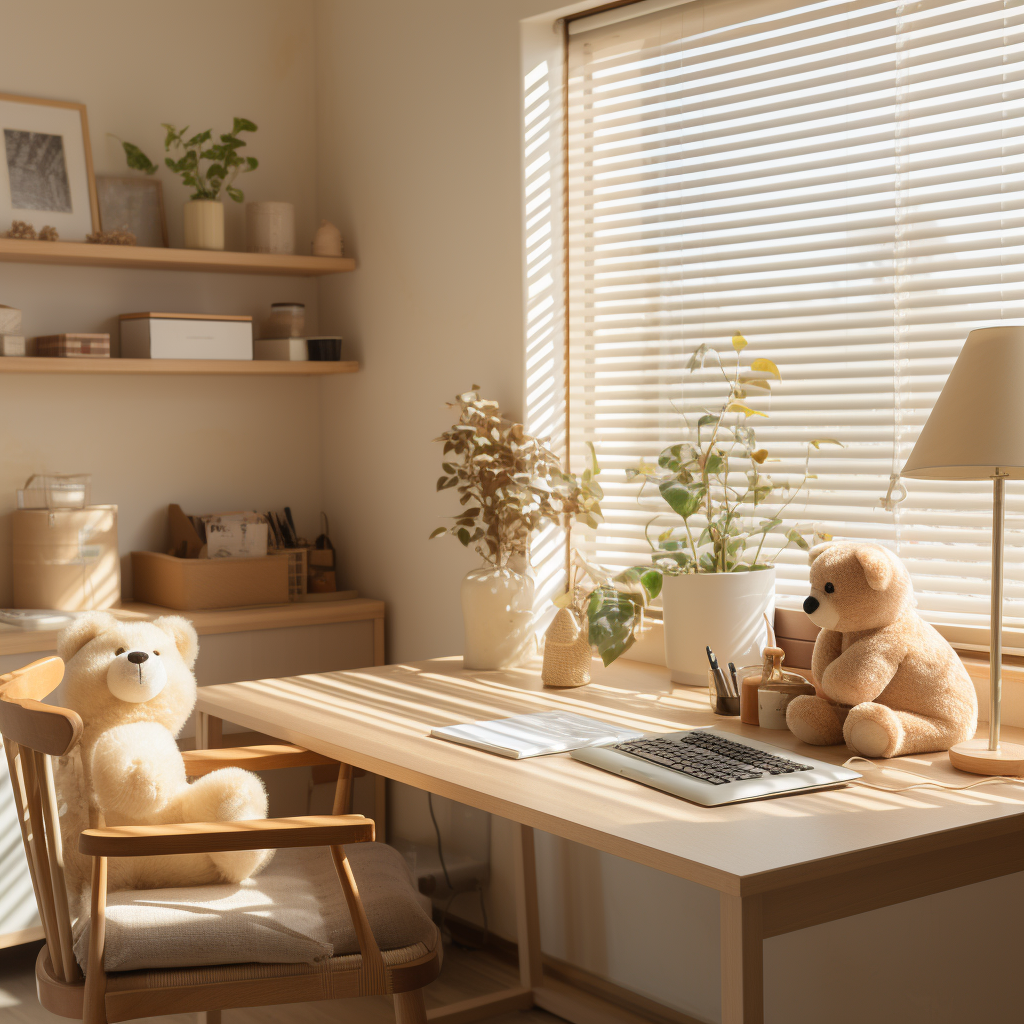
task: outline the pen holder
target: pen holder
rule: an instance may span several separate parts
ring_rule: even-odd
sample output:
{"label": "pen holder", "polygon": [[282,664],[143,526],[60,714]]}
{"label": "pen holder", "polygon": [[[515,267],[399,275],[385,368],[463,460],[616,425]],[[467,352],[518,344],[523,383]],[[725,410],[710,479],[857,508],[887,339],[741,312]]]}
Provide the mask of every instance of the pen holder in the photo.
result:
{"label": "pen holder", "polygon": [[710,706],[714,714],[727,717],[734,717],[740,715],[740,697],[719,694],[716,685],[714,672],[708,669],[708,683]]}

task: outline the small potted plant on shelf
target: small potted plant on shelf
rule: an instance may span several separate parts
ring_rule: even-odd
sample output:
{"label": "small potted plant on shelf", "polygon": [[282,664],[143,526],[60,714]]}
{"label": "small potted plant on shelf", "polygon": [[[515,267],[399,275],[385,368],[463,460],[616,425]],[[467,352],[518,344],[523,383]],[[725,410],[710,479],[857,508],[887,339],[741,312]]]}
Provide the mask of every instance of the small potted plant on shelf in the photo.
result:
{"label": "small potted plant on shelf", "polygon": [[579,479],[562,471],[558,457],[521,425],[504,416],[496,402],[480,398],[477,385],[448,405],[459,412],[458,421],[436,440],[443,443],[442,475],[437,482],[437,491],[456,488],[462,508],[451,526],[439,526],[430,537],[450,534],[479,554],[484,564],[465,576],[461,592],[465,629],[464,666],[473,669],[503,669],[517,664],[534,649],[533,614],[534,584],[528,573],[530,537],[546,521],[566,526],[572,519],[596,528],[600,515],[601,490],[590,469]]}
{"label": "small potted plant on shelf", "polygon": [[[653,465],[643,461],[637,469],[627,471],[627,480],[639,480],[641,500],[652,487],[668,509],[648,522],[647,533],[653,563],[663,575],[662,596],[665,625],[666,662],[674,681],[702,686],[706,680],[705,645],[711,645],[722,664],[733,661],[738,665],[758,660],[766,615],[774,609],[775,574],[774,559],[787,546],[809,547],[799,528],[785,525],[782,515],[808,479],[810,453],[824,444],[839,445],[836,440],[817,438],[808,442],[802,478],[794,485],[776,483],[764,469],[770,453],[758,445],[750,420],[769,415],[749,404],[755,395],[767,397],[782,375],[773,360],[757,357],[744,366],[745,337],[738,333],[731,338],[736,363],[727,367],[718,351],[703,343],[687,365],[692,373],[713,362],[722,375],[722,400],[717,409],[703,409],[688,432],[689,437],[663,450]],[[766,552],[768,536],[778,535],[783,543]],[[663,527],[652,541],[651,528]]]}
{"label": "small potted plant on shelf", "polygon": [[[238,151],[247,144],[240,136],[241,132],[255,132],[258,126],[248,119],[235,117],[231,132],[219,135],[219,142],[212,142],[212,128],[186,137],[189,127],[181,129],[165,122],[165,152],[179,154],[176,160],[167,155],[164,162],[169,169],[182,177],[184,184],[194,190],[184,209],[184,247],[193,249],[224,250],[224,209],[219,197],[222,191],[239,204],[244,201],[244,192],[233,184],[239,175],[256,169],[259,163],[255,157],[241,155]],[[158,168],[138,146],[122,140],[128,166],[152,176]]]}

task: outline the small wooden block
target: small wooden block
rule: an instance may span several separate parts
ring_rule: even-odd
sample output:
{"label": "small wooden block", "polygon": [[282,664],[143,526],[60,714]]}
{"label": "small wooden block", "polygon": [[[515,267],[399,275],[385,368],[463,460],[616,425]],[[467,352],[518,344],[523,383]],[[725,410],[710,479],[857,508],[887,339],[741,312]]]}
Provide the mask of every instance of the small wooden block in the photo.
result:
{"label": "small wooden block", "polygon": [[988,741],[984,739],[975,739],[953,746],[949,751],[950,762],[955,768],[975,774],[995,776],[1024,776],[1024,745],[1003,742],[997,751],[988,750]]}

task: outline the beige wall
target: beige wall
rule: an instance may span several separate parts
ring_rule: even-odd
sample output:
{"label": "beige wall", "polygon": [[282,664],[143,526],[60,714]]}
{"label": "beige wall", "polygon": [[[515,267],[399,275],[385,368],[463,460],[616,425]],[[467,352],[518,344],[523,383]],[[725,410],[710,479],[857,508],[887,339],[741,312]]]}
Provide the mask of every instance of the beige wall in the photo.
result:
{"label": "beige wall", "polygon": [[[312,3],[275,0],[177,0],[173,5],[133,0],[36,0],[32,3],[0,2],[0,92],[84,102],[87,106],[96,173],[127,173],[119,143],[108,132],[137,143],[155,160],[163,156],[161,121],[227,130],[235,114],[252,118],[260,128],[249,145],[261,168],[239,182],[249,199],[286,199],[296,203],[300,251],[307,251],[315,223],[315,117]],[[94,501],[120,505],[120,551],[163,545],[166,503],[176,501],[192,512],[291,504],[305,531],[314,531],[321,502],[319,392],[316,381],[196,377],[13,377],[0,374],[0,552],[0,606],[10,604],[9,518],[15,491],[32,472],[92,472]],[[124,311],[153,310],[263,314],[271,301],[304,301],[315,325],[317,294],[315,281],[231,275],[46,267],[0,263],[0,302],[23,309],[25,334],[108,330],[116,340],[116,315]],[[167,169],[161,169],[172,245],[181,245],[181,208],[189,193]],[[228,248],[243,248],[243,208],[227,203]]]}

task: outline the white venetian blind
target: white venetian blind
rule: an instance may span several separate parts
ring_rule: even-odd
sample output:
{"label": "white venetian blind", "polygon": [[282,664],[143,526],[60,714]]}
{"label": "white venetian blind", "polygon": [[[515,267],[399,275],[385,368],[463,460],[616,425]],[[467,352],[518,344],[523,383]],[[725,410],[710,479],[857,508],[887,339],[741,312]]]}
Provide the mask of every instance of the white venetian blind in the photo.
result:
{"label": "white venetian blind", "polygon": [[[799,480],[809,438],[834,437],[845,445],[813,453],[807,491],[785,512],[786,521],[838,537],[875,539],[895,548],[913,572],[921,612],[959,642],[988,642],[991,485],[907,480],[907,497],[893,512],[882,507],[892,472],[902,466],[970,328],[1024,319],[1024,11],[1021,0],[796,3],[783,0],[697,0],[676,6],[640,4],[570,23],[567,107],[569,223],[569,422],[571,468],[583,468],[586,440],[595,441],[604,472],[606,524],[576,537],[589,556],[611,567],[638,564],[651,556],[643,529],[665,504],[640,499],[624,471],[688,436],[686,430],[723,395],[717,369],[687,372],[695,348],[707,342],[733,364],[732,334],[739,331],[751,342],[743,357],[769,356],[783,374],[770,399],[748,401],[770,416],[747,421],[778,463],[767,465],[776,483]],[[1008,642],[1024,645],[1024,494],[1008,487],[1006,606]],[[806,554],[792,547],[778,554],[780,604],[794,606],[806,594]],[[671,526],[669,515],[650,532]]]}

